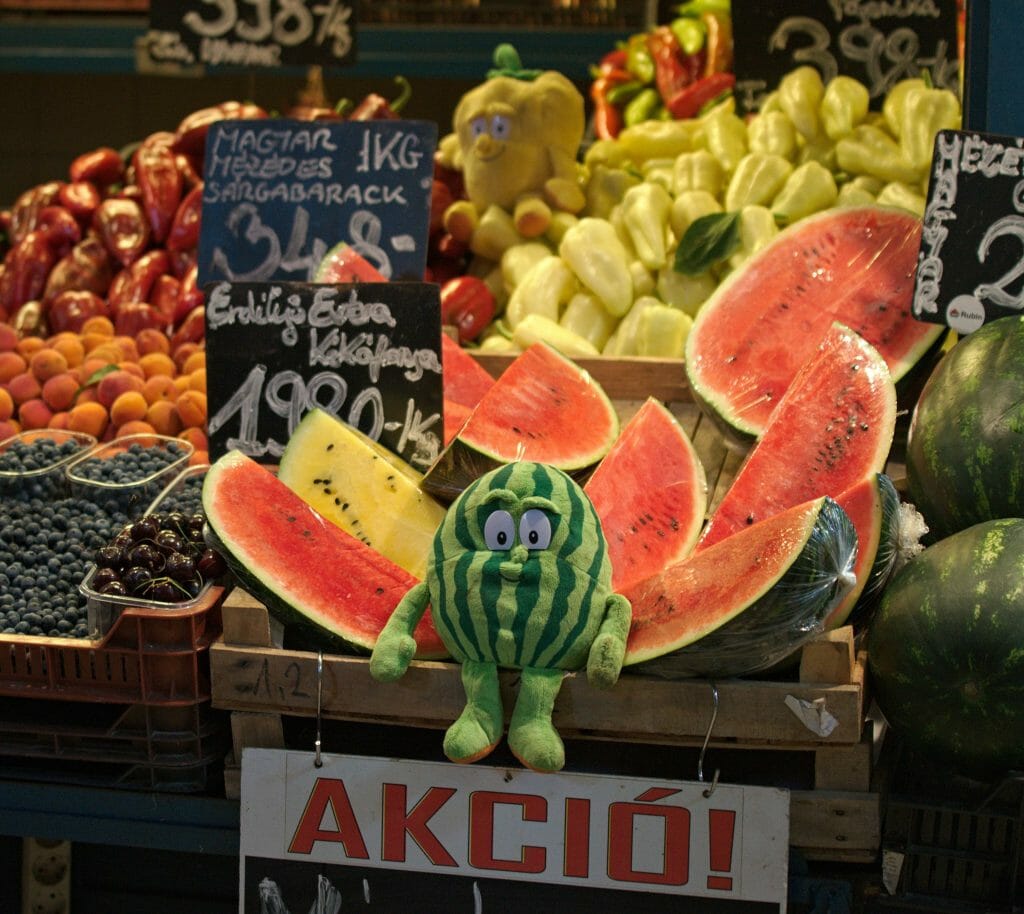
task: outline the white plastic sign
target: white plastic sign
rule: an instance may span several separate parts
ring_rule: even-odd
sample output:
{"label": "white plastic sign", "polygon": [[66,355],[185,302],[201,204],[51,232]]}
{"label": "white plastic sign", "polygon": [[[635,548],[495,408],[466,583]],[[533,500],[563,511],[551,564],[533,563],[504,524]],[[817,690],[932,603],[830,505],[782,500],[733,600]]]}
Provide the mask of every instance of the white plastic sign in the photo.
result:
{"label": "white plastic sign", "polygon": [[[528,770],[343,755],[324,755],[319,769],[312,753],[247,748],[242,757],[240,911],[258,914],[269,910],[310,911],[326,893],[344,909],[395,910],[396,893],[420,897],[420,910],[436,910],[426,900],[440,891],[447,911],[498,912],[540,905],[544,910],[577,909],[572,903],[618,896],[629,911],[678,911],[678,896],[751,902],[750,911],[785,911],[788,869],[789,793],[773,788],[700,783],[576,773],[540,774]],[[644,898],[622,896],[623,892],[644,893]]]}

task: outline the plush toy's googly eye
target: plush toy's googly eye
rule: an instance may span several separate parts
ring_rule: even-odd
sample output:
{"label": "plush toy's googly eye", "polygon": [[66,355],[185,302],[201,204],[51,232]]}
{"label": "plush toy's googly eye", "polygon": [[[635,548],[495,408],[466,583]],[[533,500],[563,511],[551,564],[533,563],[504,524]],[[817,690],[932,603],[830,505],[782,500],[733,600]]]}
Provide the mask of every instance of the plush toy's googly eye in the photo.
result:
{"label": "plush toy's googly eye", "polygon": [[474,139],[478,138],[487,132],[487,121],[485,117],[480,116],[473,119],[470,124],[471,134]]}
{"label": "plush toy's googly eye", "polygon": [[520,519],[519,530],[520,542],[530,550],[546,549],[550,544],[552,533],[550,520],[543,510],[536,509],[528,509]]}
{"label": "plush toy's googly eye", "polygon": [[484,528],[484,537],[486,546],[492,550],[498,551],[511,549],[515,538],[515,524],[510,512],[503,510],[496,510],[486,520]]}
{"label": "plush toy's googly eye", "polygon": [[509,138],[511,127],[511,123],[508,117],[500,115],[496,115],[492,118],[490,133],[493,138],[499,140],[504,140]]}

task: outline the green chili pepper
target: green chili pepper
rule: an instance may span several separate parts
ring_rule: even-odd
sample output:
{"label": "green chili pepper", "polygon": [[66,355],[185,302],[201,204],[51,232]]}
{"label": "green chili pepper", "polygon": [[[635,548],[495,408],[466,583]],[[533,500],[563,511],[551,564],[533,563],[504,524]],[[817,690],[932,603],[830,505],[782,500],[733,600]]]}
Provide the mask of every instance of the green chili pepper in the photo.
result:
{"label": "green chili pepper", "polygon": [[646,37],[644,33],[633,34],[628,40],[626,69],[643,84],[649,84],[653,82],[655,73],[655,66],[653,58],[647,46]]}
{"label": "green chili pepper", "polygon": [[670,27],[675,35],[684,54],[689,55],[695,54],[702,50],[705,44],[706,36],[706,27],[701,19],[688,16],[682,16],[670,23]]}
{"label": "green chili pepper", "polygon": [[608,90],[605,96],[606,101],[615,106],[621,106],[626,104],[644,89],[644,84],[639,81],[634,79],[627,82],[621,83]]}
{"label": "green chili pepper", "polygon": [[624,112],[624,121],[627,127],[634,126],[641,122],[654,118],[661,104],[661,98],[657,89],[649,87],[640,91],[626,106]]}

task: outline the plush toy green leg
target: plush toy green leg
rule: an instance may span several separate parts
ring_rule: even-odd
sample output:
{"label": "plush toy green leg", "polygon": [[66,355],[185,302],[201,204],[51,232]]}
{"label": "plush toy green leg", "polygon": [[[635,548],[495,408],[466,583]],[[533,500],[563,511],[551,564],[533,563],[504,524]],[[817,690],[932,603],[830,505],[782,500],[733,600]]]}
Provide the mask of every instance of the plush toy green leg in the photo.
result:
{"label": "plush toy green leg", "polygon": [[464,660],[461,669],[461,676],[467,702],[458,719],[448,728],[444,740],[444,750],[447,757],[454,762],[469,763],[476,761],[490,753],[500,740],[503,730],[503,716],[496,663]]}
{"label": "plush toy green leg", "polygon": [[524,668],[518,695],[510,723],[508,740],[511,751],[526,766],[537,771],[548,772],[560,770],[564,764],[564,745],[551,720],[554,703],[561,687],[565,671],[558,669]]}

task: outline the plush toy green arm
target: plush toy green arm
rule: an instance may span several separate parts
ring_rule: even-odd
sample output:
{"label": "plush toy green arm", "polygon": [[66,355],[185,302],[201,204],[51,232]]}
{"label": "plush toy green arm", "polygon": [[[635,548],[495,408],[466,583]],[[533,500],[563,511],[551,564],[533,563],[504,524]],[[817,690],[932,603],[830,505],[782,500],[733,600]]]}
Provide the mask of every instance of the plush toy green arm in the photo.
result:
{"label": "plush toy green arm", "polygon": [[587,667],[588,681],[597,688],[609,688],[614,685],[620,674],[625,654],[627,639],[631,623],[632,612],[631,605],[625,597],[619,594],[610,594],[606,604],[606,612],[599,631],[589,651]]}
{"label": "plush toy green arm", "polygon": [[369,668],[372,677],[379,681],[388,682],[397,680],[405,673],[415,653],[417,646],[412,634],[429,605],[428,584],[421,582],[412,587],[403,597],[380,633],[371,655]]}

